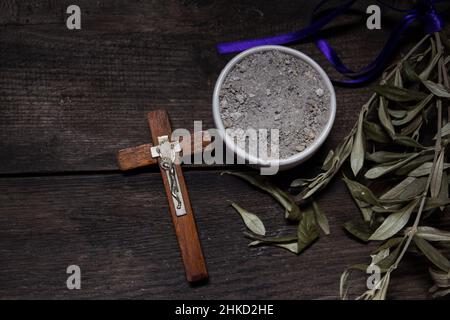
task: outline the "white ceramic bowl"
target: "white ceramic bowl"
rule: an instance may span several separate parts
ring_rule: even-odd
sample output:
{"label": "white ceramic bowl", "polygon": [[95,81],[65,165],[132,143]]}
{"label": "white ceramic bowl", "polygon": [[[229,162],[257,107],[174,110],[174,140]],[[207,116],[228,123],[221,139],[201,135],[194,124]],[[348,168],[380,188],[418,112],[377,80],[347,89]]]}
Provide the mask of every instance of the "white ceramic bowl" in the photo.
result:
{"label": "white ceramic bowl", "polygon": [[[336,98],[333,86],[329,78],[323,69],[312,59],[303,53],[287,47],[270,45],[253,47],[239,54],[228,63],[222,71],[216,83],[213,95],[213,118],[220,137],[225,143],[228,150],[233,150],[240,159],[258,167],[277,167],[281,170],[285,170],[297,166],[312,156],[320,147],[324,142],[329,134],[334,123],[336,111]],[[289,157],[277,160],[264,160],[256,157],[248,153],[244,150],[236,146],[234,142],[226,133],[220,113],[219,96],[223,83],[228,74],[237,63],[247,56],[257,52],[269,51],[272,50],[277,50],[296,57],[302,60],[308,64],[319,73],[323,81],[330,93],[329,117],[327,122],[320,135],[314,140],[312,144],[303,151]],[[300,76],[299,81],[302,80]]]}

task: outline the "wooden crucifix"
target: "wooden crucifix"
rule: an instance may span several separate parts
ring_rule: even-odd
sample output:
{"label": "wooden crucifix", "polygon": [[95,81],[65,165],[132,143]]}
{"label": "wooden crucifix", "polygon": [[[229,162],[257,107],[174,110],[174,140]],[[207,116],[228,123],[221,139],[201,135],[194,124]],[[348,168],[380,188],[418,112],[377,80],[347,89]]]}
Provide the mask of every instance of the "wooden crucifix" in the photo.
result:
{"label": "wooden crucifix", "polygon": [[[151,133],[153,144],[146,144],[136,147],[120,150],[117,155],[119,168],[124,171],[140,167],[151,165],[159,165],[168,201],[170,211],[186,273],[186,277],[189,282],[195,282],[207,279],[208,275],[206,266],[188,193],[186,185],[180,164],[181,152],[184,156],[202,151],[211,141],[207,132],[198,132],[191,135],[190,141],[183,140],[179,141],[170,141],[172,130],[167,112],[163,110],[158,110],[148,113],[148,121]],[[194,143],[194,134],[201,135],[202,139],[202,144],[198,146]]]}

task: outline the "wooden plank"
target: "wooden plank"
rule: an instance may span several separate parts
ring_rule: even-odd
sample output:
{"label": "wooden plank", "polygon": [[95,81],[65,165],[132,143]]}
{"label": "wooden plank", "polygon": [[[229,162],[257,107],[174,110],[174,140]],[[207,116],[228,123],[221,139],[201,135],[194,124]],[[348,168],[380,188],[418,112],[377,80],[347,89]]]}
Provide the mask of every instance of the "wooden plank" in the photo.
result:
{"label": "wooden plank", "polygon": [[[115,153],[118,149],[149,143],[144,117],[156,105],[169,111],[174,127],[193,130],[193,120],[202,120],[204,129],[212,128],[211,96],[218,74],[231,57],[218,55],[214,46],[217,42],[260,36],[294,30],[306,24],[312,4],[283,0],[274,6],[272,1],[261,1],[258,5],[236,1],[231,3],[224,0],[212,2],[184,1],[169,1],[163,6],[157,2],[143,2],[79,1],[86,21],[79,32],[68,31],[63,23],[65,18],[63,3],[53,2],[10,0],[7,10],[0,10],[0,60],[0,120],[0,174],[104,170],[116,169]],[[391,24],[379,31],[367,31],[352,17],[344,17],[333,27],[334,43],[351,66],[360,66],[369,61],[384,44]],[[368,97],[369,89],[338,89],[338,112],[334,129],[328,143],[333,146],[344,137],[356,119],[358,109]],[[313,57],[333,75],[332,69],[312,44],[294,44],[294,48],[299,49]],[[348,23],[351,28],[341,28]]]}
{"label": "wooden plank", "polygon": [[[269,196],[262,194],[246,183],[232,176],[220,176],[218,172],[185,172],[186,182],[189,188],[210,277],[209,284],[191,288],[185,280],[176,240],[167,213],[168,209],[159,173],[83,175],[0,179],[0,298],[136,298],[169,299],[336,299],[338,294],[340,273],[354,263],[366,263],[373,248],[349,238],[342,229],[343,222],[360,215],[341,183],[336,184],[319,200],[330,221],[332,235],[324,236],[303,254],[297,256],[283,250],[271,247],[247,248],[248,240],[243,237],[244,226],[239,216],[229,205],[228,201],[237,201],[244,207],[258,214],[264,222],[270,235],[279,230],[294,232],[295,226],[285,224],[282,208]],[[424,259],[409,253],[408,258],[393,275],[388,297],[392,299],[410,299],[431,298],[427,291],[431,284]],[[67,290],[66,285],[66,267],[73,264],[81,267],[81,290]],[[354,284],[364,286],[367,275],[355,273]],[[442,228],[449,228],[448,217],[438,221]],[[283,174],[280,179],[289,178]]]}
{"label": "wooden plank", "polygon": [[[183,173],[179,163],[174,164],[182,199],[186,213],[181,216],[177,216],[177,212],[173,200],[171,186],[169,179],[166,174],[166,170],[160,167],[160,171],[166,193],[173,224],[184,264],[187,280],[191,282],[205,281],[208,277],[208,274],[198,234],[196,223]],[[148,121],[154,146],[158,144],[158,138],[164,136],[171,136],[172,132],[169,118],[167,112],[163,110],[156,110],[148,114]],[[158,158],[158,165],[161,161],[161,158]]]}

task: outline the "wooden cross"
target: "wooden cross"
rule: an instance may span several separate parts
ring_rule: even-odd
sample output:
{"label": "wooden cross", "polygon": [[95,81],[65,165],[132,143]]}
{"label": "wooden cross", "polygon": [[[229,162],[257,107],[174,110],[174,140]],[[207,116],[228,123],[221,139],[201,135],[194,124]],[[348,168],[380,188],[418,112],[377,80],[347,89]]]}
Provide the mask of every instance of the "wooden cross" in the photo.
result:
{"label": "wooden cross", "polygon": [[200,134],[202,138],[202,144],[198,147],[194,142],[194,133],[191,137],[190,141],[183,140],[177,141],[170,141],[170,137],[172,132],[168,115],[166,111],[162,110],[158,110],[148,113],[148,121],[151,132],[152,140],[155,145],[147,144],[136,147],[120,150],[117,155],[119,168],[124,171],[141,167],[158,164],[159,166],[167,196],[172,219],[185,268],[186,277],[189,282],[195,282],[207,279],[208,275],[206,266],[188,193],[181,167],[179,163],[180,155],[184,150],[183,156],[202,151],[211,141],[209,135],[205,132],[197,132],[196,135]]}

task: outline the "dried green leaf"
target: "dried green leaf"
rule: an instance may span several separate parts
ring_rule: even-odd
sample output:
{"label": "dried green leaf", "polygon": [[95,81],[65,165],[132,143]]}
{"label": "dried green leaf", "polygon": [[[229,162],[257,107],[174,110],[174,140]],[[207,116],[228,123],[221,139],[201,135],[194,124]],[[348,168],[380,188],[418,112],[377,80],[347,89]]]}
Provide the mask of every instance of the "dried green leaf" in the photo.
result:
{"label": "dried green leaf", "polygon": [[382,127],[375,123],[365,120],[364,123],[364,132],[367,137],[368,138],[373,141],[380,143],[388,143],[392,140],[390,138],[386,133],[386,132]]}
{"label": "dried green leaf", "polygon": [[404,89],[406,88],[401,88],[389,85],[379,85],[374,87],[374,91],[380,95],[392,101],[401,102],[418,101],[424,99],[427,95],[419,91]]}
{"label": "dried green leaf", "polygon": [[[413,177],[419,177],[427,175],[430,175],[433,167],[433,162],[426,162],[409,173],[408,176]],[[443,170],[447,170],[450,166],[450,164],[448,163],[444,163],[443,166]]]}
{"label": "dried green leaf", "polygon": [[426,155],[420,156],[414,159],[395,171],[395,175],[402,176],[407,175],[407,174],[421,165],[426,162],[433,159],[435,155],[430,154]]}
{"label": "dried green leaf", "polygon": [[447,258],[427,241],[421,238],[415,236],[413,239],[417,247],[428,259],[431,262],[437,267],[441,270],[445,272],[449,272],[450,264],[450,263]]}
{"label": "dried green leaf", "polygon": [[421,115],[419,115],[414,119],[406,126],[401,129],[400,134],[404,136],[408,136],[413,133],[418,132],[422,126],[424,122],[423,120],[423,116]]}
{"label": "dried green leaf", "polygon": [[298,254],[302,251],[298,249],[298,244],[297,242],[293,242],[291,243],[275,244],[273,245],[287,250],[293,253]]}
{"label": "dried green leaf", "polygon": [[411,177],[407,177],[398,184],[391,189],[385,193],[380,197],[380,201],[383,202],[383,200],[409,200],[423,193],[427,184],[427,177],[419,178]]}
{"label": "dried green leaf", "polygon": [[398,87],[403,88],[403,81],[401,73],[400,68],[396,68],[395,71],[394,79],[394,83],[393,83],[395,87]]}
{"label": "dried green leaf", "polygon": [[257,240],[253,241],[254,242],[249,243],[249,247],[260,246],[262,245],[273,246],[285,249],[293,253],[298,254],[298,252],[299,254],[297,241],[296,241],[288,243],[265,242]]}
{"label": "dried green leaf", "polygon": [[235,203],[231,203],[232,207],[239,213],[247,228],[256,234],[264,236],[266,231],[263,222],[254,214],[248,211],[237,204]]}
{"label": "dried green leaf", "polygon": [[394,143],[400,145],[408,147],[419,148],[423,148],[423,146],[411,137],[399,135],[397,134],[393,139]]}
{"label": "dried green leaf", "polygon": [[381,124],[387,132],[391,138],[395,137],[396,133],[392,122],[388,113],[387,112],[387,101],[382,97],[380,97],[378,111],[378,117],[380,121]]}
{"label": "dried green leaf", "polygon": [[386,174],[394,171],[402,167],[409,162],[418,157],[418,153],[410,156],[405,159],[400,161],[393,164],[382,165],[378,166],[372,168],[366,172],[365,177],[368,179],[375,179],[380,177]]}
{"label": "dried green leaf", "polygon": [[450,242],[450,232],[431,227],[425,226],[421,226],[417,228],[415,235],[416,236],[423,239],[424,239],[428,241],[433,241]]}
{"label": "dried green leaf", "polygon": [[[440,191],[438,197],[441,201],[445,201],[449,196],[449,178],[447,174],[445,172],[442,177],[442,179]],[[443,211],[445,210],[445,206],[441,206],[440,208],[442,212]]]}
{"label": "dried green leaf", "polygon": [[402,244],[404,240],[402,237],[400,242],[396,247],[396,248],[389,253],[386,257],[377,263],[377,266],[382,269],[389,269],[395,262],[399,256],[402,249]]}
{"label": "dried green leaf", "polygon": [[326,171],[330,169],[331,169],[333,163],[335,152],[334,154],[334,150],[330,150],[325,160],[324,161],[322,168],[322,170]]}
{"label": "dried green leaf", "polygon": [[450,91],[441,84],[433,82],[428,80],[424,80],[423,83],[428,90],[436,96],[443,98],[450,98]]}
{"label": "dried green leaf", "polygon": [[313,211],[307,211],[303,213],[303,217],[300,222],[298,226],[297,232],[298,242],[298,252],[302,252],[302,251],[316,240],[319,236],[319,231],[316,225],[315,215]]}
{"label": "dried green leaf", "polygon": [[377,163],[383,163],[392,162],[398,160],[404,159],[411,156],[418,154],[416,153],[400,153],[385,151],[379,151],[370,154],[366,154],[366,159]]}
{"label": "dried green leaf", "polygon": [[312,183],[294,199],[298,201],[304,200],[308,198],[314,194],[318,191],[324,188],[330,182],[349,156],[351,152],[353,143],[353,135],[351,135],[346,138],[344,142],[337,147],[333,162],[334,165],[327,171],[322,173],[317,177],[313,183]]}
{"label": "dried green leaf", "polygon": [[380,224],[372,224],[368,222],[361,221],[360,219],[355,219],[344,223],[344,229],[357,238],[365,242],[368,242],[371,235],[374,231],[379,225]]}
{"label": "dried green leaf", "polygon": [[435,166],[432,173],[431,179],[430,190],[431,196],[432,198],[436,198],[439,194],[441,186],[443,173],[444,169],[444,157],[445,153],[443,149],[439,155]]}
{"label": "dried green leaf", "polygon": [[421,80],[411,64],[407,61],[406,60],[403,64],[403,69],[405,72],[406,77],[409,81],[413,82],[417,82]]}
{"label": "dried green leaf", "polygon": [[426,68],[420,73],[419,77],[421,80],[425,80],[429,78],[432,71],[433,71],[441,56],[441,54],[438,54],[437,52],[433,54],[432,53],[430,61]]}
{"label": "dried green leaf", "polygon": [[399,232],[407,223],[412,213],[417,206],[418,202],[416,199],[399,211],[390,215],[386,218],[378,229],[370,236],[369,240],[385,240]]}
{"label": "dried green leaf", "polygon": [[260,236],[256,234],[245,232],[244,235],[250,239],[259,241],[259,244],[268,244],[281,243],[285,243],[297,241],[297,236],[295,235],[291,236],[287,236],[269,237]]}
{"label": "dried green leaf", "polygon": [[248,182],[252,185],[268,193],[282,205],[285,209],[285,218],[291,220],[295,221],[299,221],[301,217],[300,209],[291,196],[277,187],[273,185],[267,180],[256,173],[252,172],[232,172],[226,171],[221,174],[229,174],[243,179]]}
{"label": "dried green leaf", "polygon": [[344,176],[343,180],[345,183],[351,194],[354,198],[364,202],[375,206],[380,205],[378,200],[369,188],[355,181],[351,180]]}
{"label": "dried green leaf", "polygon": [[[441,132],[441,137],[446,137],[444,136],[450,135],[450,122],[446,124],[442,127]],[[436,138],[437,137],[433,138],[436,139]]]}
{"label": "dried green leaf", "polygon": [[432,93],[426,97],[426,98],[422,100],[417,104],[415,106],[411,107],[411,110],[407,111],[405,117],[401,119],[395,120],[392,121],[393,125],[398,126],[404,125],[408,123],[414,119],[424,108],[428,106],[428,105],[431,101],[433,97]]}
{"label": "dried green leaf", "polygon": [[375,253],[388,249],[393,248],[391,247],[396,247],[406,238],[400,237],[395,237],[389,239],[377,248],[374,252]]}
{"label": "dried green leaf", "polygon": [[401,119],[405,117],[407,115],[407,111],[403,110],[399,110],[391,109],[388,108],[387,110],[389,115],[394,118]]}
{"label": "dried green leaf", "polygon": [[450,204],[450,198],[445,199],[439,198],[427,198],[426,201],[425,208],[424,206],[424,211],[432,210],[438,208],[446,206]]}
{"label": "dried green leaf", "polygon": [[316,221],[318,225],[326,235],[329,235],[330,233],[330,229],[328,220],[326,216],[321,209],[317,203],[314,200],[312,204],[314,212]]}
{"label": "dried green leaf", "polygon": [[355,136],[350,159],[351,167],[355,177],[356,177],[363,166],[364,162],[365,148],[364,135],[363,128],[363,124],[365,112],[361,112],[359,116],[358,124],[357,129]]}
{"label": "dried green leaf", "polygon": [[294,188],[303,187],[307,185],[311,182],[309,179],[304,179],[298,178],[300,179],[295,179],[290,185],[291,188]]}

